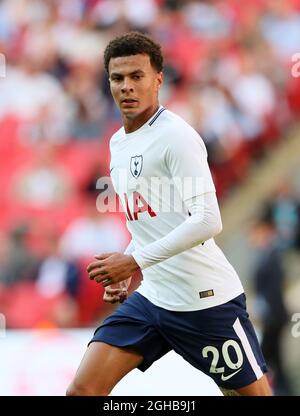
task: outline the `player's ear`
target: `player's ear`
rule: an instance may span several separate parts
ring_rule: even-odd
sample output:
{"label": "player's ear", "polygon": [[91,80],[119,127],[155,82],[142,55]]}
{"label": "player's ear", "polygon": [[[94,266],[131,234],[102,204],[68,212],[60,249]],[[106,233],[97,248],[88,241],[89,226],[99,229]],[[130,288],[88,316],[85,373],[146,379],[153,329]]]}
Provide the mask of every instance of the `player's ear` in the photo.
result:
{"label": "player's ear", "polygon": [[159,72],[157,75],[157,90],[159,90],[162,85],[163,81],[163,72]]}

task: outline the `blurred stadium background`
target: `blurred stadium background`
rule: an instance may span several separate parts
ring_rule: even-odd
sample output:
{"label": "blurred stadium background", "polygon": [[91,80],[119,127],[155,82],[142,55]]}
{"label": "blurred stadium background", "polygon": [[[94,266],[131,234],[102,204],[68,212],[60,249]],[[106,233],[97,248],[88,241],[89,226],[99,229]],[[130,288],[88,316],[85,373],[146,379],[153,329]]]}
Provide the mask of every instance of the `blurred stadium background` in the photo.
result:
{"label": "blurred stadium background", "polygon": [[[129,238],[121,214],[99,214],[96,209],[96,179],[109,173],[108,143],[111,133],[120,126],[120,116],[110,96],[107,78],[102,65],[102,53],[109,39],[133,29],[148,33],[161,43],[165,57],[165,84],[161,92],[161,103],[180,115],[200,133],[206,144],[223,216],[224,230],[218,241],[239,274],[247,292],[249,310],[259,336],[262,332],[262,307],[256,288],[257,268],[269,244],[259,245],[264,238],[252,226],[263,218],[273,222],[283,267],[283,274],[271,282],[265,277],[270,290],[277,285],[289,312],[281,337],[271,341],[280,343],[284,372],[290,384],[289,394],[300,395],[300,331],[293,330],[292,316],[300,312],[300,71],[293,71],[293,56],[300,51],[300,0],[253,0],[249,2],[222,0],[0,0],[0,52],[6,61],[6,74],[0,78],[0,311],[5,326],[0,335],[0,395],[63,394],[75,370],[93,330],[114,307],[102,304],[102,287],[88,280],[85,268],[96,252],[124,250]],[[139,376],[120,393],[134,394],[134,381],[146,387],[140,394],[156,394]],[[219,394],[210,388],[210,381],[203,377],[198,392],[191,390],[193,394]],[[190,385],[194,385],[195,375],[191,368]],[[186,392],[178,379],[180,389],[172,392]],[[173,374],[165,369],[164,376]],[[173,357],[179,369],[181,363]]]}

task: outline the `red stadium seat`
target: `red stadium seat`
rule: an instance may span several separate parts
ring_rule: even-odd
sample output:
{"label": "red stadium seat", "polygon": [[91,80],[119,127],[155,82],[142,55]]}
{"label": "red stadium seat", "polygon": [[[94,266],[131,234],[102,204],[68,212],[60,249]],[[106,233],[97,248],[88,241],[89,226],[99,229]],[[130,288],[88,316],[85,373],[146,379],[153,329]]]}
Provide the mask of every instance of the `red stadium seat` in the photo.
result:
{"label": "red stadium seat", "polygon": [[94,322],[100,314],[100,312],[104,312],[107,307],[103,302],[102,297],[103,299],[104,290],[102,286],[93,281],[89,280],[89,278],[86,269],[88,265],[92,260],[91,258],[87,259],[82,259],[80,263],[81,270],[80,281],[80,286],[78,292],[77,300],[79,311],[79,323],[83,326],[87,326]]}

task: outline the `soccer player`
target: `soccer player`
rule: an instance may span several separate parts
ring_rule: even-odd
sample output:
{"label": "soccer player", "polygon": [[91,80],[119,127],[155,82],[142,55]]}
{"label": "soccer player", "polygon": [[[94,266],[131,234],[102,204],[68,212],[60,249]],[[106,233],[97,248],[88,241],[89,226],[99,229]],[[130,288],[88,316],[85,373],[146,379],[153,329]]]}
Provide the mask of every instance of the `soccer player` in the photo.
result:
{"label": "soccer player", "polygon": [[[88,267],[89,277],[105,287],[104,301],[113,302],[120,301],[121,305],[96,330],[73,381],[67,390],[67,395],[109,395],[114,386],[131,370],[138,368],[143,371],[169,351],[174,350],[192,365],[211,377],[226,395],[272,395],[266,376],[267,369],[253,328],[247,314],[244,290],[237,274],[212,237],[221,232],[222,226],[215,189],[207,162],[207,155],[204,143],[195,130],[182,119],[159,104],[158,94],[163,81],[163,59],[160,46],[150,38],[138,32],[131,32],[111,41],[105,49],[104,61],[109,77],[111,93],[122,114],[123,127],[114,134],[110,142],[111,158],[110,172],[113,185],[122,202],[132,240],[124,253],[101,253]],[[143,278],[140,286],[125,300],[132,273],[142,270]],[[169,189],[154,179],[169,183]]]}

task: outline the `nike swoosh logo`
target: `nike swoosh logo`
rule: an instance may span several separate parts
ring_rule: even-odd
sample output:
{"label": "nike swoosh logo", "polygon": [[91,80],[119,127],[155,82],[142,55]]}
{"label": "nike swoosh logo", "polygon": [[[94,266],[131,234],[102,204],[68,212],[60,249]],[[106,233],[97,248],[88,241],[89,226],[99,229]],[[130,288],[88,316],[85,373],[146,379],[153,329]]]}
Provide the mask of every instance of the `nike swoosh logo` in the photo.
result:
{"label": "nike swoosh logo", "polygon": [[240,369],[231,374],[226,376],[223,374],[221,376],[222,381],[226,381],[235,375],[240,371],[243,369],[241,367]]}

